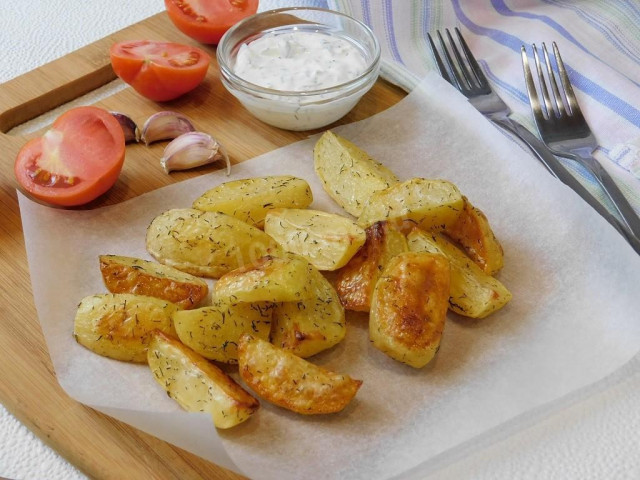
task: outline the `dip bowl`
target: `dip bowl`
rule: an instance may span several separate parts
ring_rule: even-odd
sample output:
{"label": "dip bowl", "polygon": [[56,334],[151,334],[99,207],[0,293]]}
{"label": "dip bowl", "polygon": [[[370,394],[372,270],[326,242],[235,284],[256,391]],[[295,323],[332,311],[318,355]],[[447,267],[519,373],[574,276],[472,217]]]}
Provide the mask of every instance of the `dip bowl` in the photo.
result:
{"label": "dip bowl", "polygon": [[[217,47],[217,56],[221,80],[226,89],[238,99],[246,109],[263,122],[282,129],[298,131],[317,129],[333,123],[349,112],[377,80],[380,68],[380,46],[372,31],[364,24],[346,15],[329,10],[314,8],[281,8],[256,14],[241,21],[225,33]],[[233,70],[240,47],[266,35],[279,35],[293,32],[312,32],[340,38],[349,42],[362,54],[366,63],[364,71],[352,80],[333,86],[316,90],[291,91],[268,88],[252,83],[238,76]]]}

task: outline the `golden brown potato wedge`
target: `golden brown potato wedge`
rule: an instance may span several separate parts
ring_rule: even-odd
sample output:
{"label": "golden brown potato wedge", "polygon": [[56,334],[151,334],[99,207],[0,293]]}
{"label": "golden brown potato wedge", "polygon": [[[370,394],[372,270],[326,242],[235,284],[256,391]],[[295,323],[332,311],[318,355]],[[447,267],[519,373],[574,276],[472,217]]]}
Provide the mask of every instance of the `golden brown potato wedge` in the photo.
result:
{"label": "golden brown potato wedge", "polygon": [[369,311],[372,294],[376,283],[389,260],[397,254],[408,251],[406,238],[395,225],[387,222],[376,222],[370,227],[366,229],[366,241],[364,245],[348,263],[337,272],[335,283],[336,289],[342,304],[347,310],[360,311]]}
{"label": "golden brown potato wedge", "polygon": [[287,302],[275,304],[273,308],[273,314],[271,336],[271,342],[275,345],[292,352],[301,357],[308,357],[334,346],[342,340],[346,333],[346,324],[344,310],[333,287],[325,277],[318,271],[314,269],[310,273],[313,295],[309,298],[294,302]]}
{"label": "golden brown potato wedge", "polygon": [[74,324],[74,336],[77,342],[98,354],[118,360],[140,363],[145,363],[152,330],[157,329],[170,334],[175,334],[170,316],[180,308],[173,303],[153,297],[130,294],[100,294],[84,297],[78,306]]}
{"label": "golden brown potato wedge", "polygon": [[415,178],[393,185],[386,189],[373,194],[364,208],[358,220],[360,226],[367,227],[378,221],[391,221],[399,223],[405,220],[411,220],[424,229],[443,229],[455,222],[463,209],[463,201],[461,193],[453,183],[443,180],[435,180],[419,178]]}
{"label": "golden brown potato wedge", "polygon": [[157,261],[194,275],[217,278],[241,266],[250,264],[268,253],[280,251],[277,243],[261,230],[231,216],[217,212],[206,212],[194,209],[173,209],[163,213],[155,218],[147,229],[146,244],[148,251]]}
{"label": "golden brown potato wedge", "polygon": [[227,299],[214,299],[212,305],[193,310],[175,312],[172,316],[175,329],[180,340],[197,353],[209,359],[221,362],[237,364],[237,346],[238,340],[242,333],[249,332],[261,338],[268,339],[271,327],[272,306],[266,302],[254,303],[232,303]]}
{"label": "golden brown potato wedge", "polygon": [[190,412],[206,412],[210,414],[216,427],[223,429],[230,428],[247,420],[259,407],[258,401],[221,370],[176,339],[156,330],[152,337],[147,354],[149,367],[155,379],[166,391],[168,395],[179,403],[181,407]]}
{"label": "golden brown potato wedge", "polygon": [[132,257],[113,255],[101,255],[99,258],[100,268],[105,285],[111,293],[130,293],[155,297],[169,301],[185,309],[196,308],[206,297],[208,293],[208,286],[206,282],[199,278],[181,271],[169,266]]}
{"label": "golden brown potato wedge", "polygon": [[371,304],[369,332],[374,346],[396,360],[416,368],[421,368],[433,359],[438,349],[444,328],[448,305],[450,276],[449,263],[446,257],[440,254],[405,252],[392,258],[376,285]]}
{"label": "golden brown potato wedge", "polygon": [[506,287],[497,279],[483,272],[469,257],[442,234],[435,232],[425,232],[415,227],[407,237],[410,251],[440,253],[449,259],[451,266],[451,280],[449,306],[452,311],[465,316],[475,318],[483,318],[502,307],[511,300],[512,295]]}
{"label": "golden brown potato wedge", "polygon": [[496,237],[490,226],[487,218],[481,210],[471,204],[466,197],[463,197],[464,201],[464,207],[456,222],[444,230],[445,234],[457,242],[467,254],[483,271],[489,275],[494,275],[504,266],[503,249]]}
{"label": "golden brown potato wedge", "polygon": [[270,343],[249,334],[244,334],[240,339],[238,350],[240,375],[248,386],[263,398],[279,406],[301,414],[325,414],[339,412],[348,405],[356,394],[363,381],[353,379],[347,375],[330,372]]}
{"label": "golden brown potato wedge", "polygon": [[315,267],[320,270],[333,271],[345,265],[364,243],[366,239],[365,231],[354,222],[346,217],[321,211],[308,209],[276,209],[269,212],[265,218],[264,231],[278,242],[284,250],[303,256]]}
{"label": "golden brown potato wedge", "polygon": [[349,213],[357,217],[361,214],[364,205],[372,194],[378,190],[382,190],[398,182],[397,177],[387,168],[366,153],[351,142],[330,131],[326,131],[317,142],[314,148],[314,165],[316,173],[320,179],[325,190],[333,200],[341,206]]}
{"label": "golden brown potato wedge", "polygon": [[312,296],[314,292],[310,274],[313,268],[308,261],[299,256],[287,253],[280,256],[266,256],[251,265],[239,268],[221,277],[215,285],[215,297],[222,299],[228,299],[232,302],[295,302]]}
{"label": "golden brown potato wedge", "polygon": [[206,211],[222,212],[255,226],[262,226],[266,213],[275,208],[305,208],[311,204],[313,200],[311,188],[305,180],[293,176],[287,175],[250,178],[227,182],[220,185],[206,192],[193,202],[193,208]]}

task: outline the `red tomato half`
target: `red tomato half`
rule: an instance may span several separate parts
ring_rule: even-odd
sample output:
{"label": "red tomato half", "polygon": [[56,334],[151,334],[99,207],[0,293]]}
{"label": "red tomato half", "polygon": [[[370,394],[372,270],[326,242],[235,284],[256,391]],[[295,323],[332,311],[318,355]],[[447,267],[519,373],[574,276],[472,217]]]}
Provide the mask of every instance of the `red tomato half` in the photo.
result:
{"label": "red tomato half", "polygon": [[114,71],[122,80],[132,86],[138,93],[154,101],[166,101],[174,99],[192,90],[201,83],[207,72],[210,62],[210,56],[201,49],[183,44],[142,40],[114,44],[110,50],[111,63]]}
{"label": "red tomato half", "polygon": [[169,17],[178,29],[195,40],[207,44],[217,44],[225,32],[236,23],[246,17],[256,13],[258,6],[258,0],[165,0],[165,4]]}
{"label": "red tomato half", "polygon": [[14,165],[15,176],[22,188],[34,197],[48,203],[63,206],[75,206],[84,204],[96,198],[107,191],[116,181],[123,165],[125,153],[125,141],[122,128],[116,119],[107,111],[96,107],[87,106],[70,109],[58,118],[43,136],[29,141],[19,152]]}

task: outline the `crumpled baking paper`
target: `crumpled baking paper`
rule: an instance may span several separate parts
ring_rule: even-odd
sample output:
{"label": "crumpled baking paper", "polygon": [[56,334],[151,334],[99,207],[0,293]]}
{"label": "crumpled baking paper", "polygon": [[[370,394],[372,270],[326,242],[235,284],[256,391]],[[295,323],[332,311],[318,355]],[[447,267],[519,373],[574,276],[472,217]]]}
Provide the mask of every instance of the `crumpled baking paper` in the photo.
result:
{"label": "crumpled baking paper", "polygon": [[234,166],[231,178],[216,172],[157,190],[120,204],[89,211],[71,211],[46,208],[20,195],[20,205],[36,307],[58,379],[68,394],[79,401],[221,465],[256,479],[345,478],[379,479],[428,472],[437,461],[501,431],[512,431],[534,412],[550,411],[566,399],[624,367],[638,352],[640,344],[640,294],[640,259],[617,232],[574,193],[546,172],[543,166],[474,110],[463,97],[436,75],[429,75],[413,93],[393,107],[369,119],[335,129],[405,179],[416,176],[450,180],[487,215],[505,250],[505,266],[497,277],[513,292],[513,299],[504,309],[480,321],[449,314],[438,357],[420,371],[398,363],[373,348],[369,341],[366,315],[349,315],[347,338],[339,345],[310,359],[315,363],[365,381],[353,402],[341,413],[324,416],[301,416],[264,402],[252,419],[230,430],[216,432],[208,415],[184,413],[156,384],[146,366],[128,364],[101,357],[75,343],[72,332],[76,306],[83,296],[105,292],[98,266],[99,254],[119,254],[151,259],[145,249],[145,231],[152,218],[170,208],[189,207],[197,196],[221,182],[254,176],[293,174],[309,181],[315,198],[313,208],[341,212],[323,191],[313,171],[313,147],[317,136]]}

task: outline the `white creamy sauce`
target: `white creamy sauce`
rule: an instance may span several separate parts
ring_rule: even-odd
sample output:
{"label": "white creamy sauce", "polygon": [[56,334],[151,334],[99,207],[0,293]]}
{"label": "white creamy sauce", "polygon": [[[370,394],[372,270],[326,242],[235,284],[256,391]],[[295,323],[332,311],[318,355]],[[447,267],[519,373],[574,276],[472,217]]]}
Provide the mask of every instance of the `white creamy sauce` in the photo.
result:
{"label": "white creamy sauce", "polygon": [[246,81],[267,88],[286,91],[309,91],[332,87],[355,79],[365,71],[367,64],[363,54],[350,42],[342,38],[315,32],[294,31],[289,33],[269,34],[240,47],[233,72]]}

